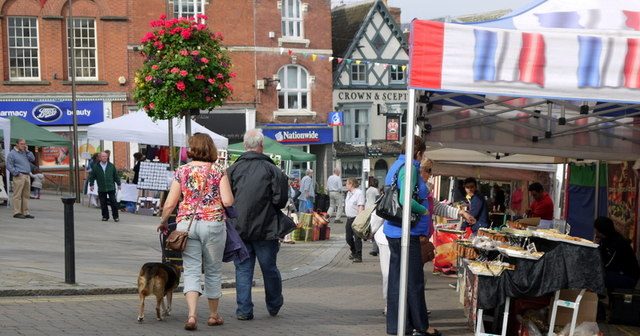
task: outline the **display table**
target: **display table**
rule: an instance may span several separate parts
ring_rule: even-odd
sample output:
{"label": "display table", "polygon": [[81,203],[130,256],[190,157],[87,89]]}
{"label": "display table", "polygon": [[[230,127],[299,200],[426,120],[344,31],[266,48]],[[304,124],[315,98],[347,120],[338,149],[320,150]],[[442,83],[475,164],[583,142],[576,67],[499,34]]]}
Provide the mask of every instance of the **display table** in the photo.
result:
{"label": "display table", "polygon": [[605,294],[604,274],[599,250],[595,248],[575,245],[567,243],[550,241],[540,238],[532,238],[536,245],[538,250],[546,253],[541,259],[536,261],[517,258],[509,258],[509,262],[516,266],[515,270],[503,272],[499,277],[480,276],[478,280],[478,295],[477,304],[478,308],[485,309],[495,308],[504,304],[507,297],[515,298],[524,297],[537,297],[553,293],[561,289],[586,289],[599,294]]}

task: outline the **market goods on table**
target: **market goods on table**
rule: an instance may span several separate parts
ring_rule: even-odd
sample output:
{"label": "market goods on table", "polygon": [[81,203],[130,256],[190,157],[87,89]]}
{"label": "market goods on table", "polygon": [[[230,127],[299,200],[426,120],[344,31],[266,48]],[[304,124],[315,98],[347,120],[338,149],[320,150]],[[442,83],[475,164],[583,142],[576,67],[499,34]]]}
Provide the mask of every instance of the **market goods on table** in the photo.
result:
{"label": "market goods on table", "polygon": [[476,275],[487,276],[500,276],[504,270],[515,270],[515,266],[507,263],[495,261],[484,262],[474,261],[469,261],[468,267],[471,272]]}

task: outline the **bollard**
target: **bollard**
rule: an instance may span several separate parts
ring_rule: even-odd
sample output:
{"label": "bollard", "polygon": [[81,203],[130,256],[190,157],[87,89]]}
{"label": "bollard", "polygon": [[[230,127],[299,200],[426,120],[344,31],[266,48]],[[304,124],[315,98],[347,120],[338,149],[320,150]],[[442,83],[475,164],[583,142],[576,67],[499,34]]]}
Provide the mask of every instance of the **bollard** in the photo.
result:
{"label": "bollard", "polygon": [[65,283],[71,284],[75,284],[75,254],[74,231],[74,211],[73,209],[76,198],[74,197],[61,197],[64,207],[64,232],[65,254]]}

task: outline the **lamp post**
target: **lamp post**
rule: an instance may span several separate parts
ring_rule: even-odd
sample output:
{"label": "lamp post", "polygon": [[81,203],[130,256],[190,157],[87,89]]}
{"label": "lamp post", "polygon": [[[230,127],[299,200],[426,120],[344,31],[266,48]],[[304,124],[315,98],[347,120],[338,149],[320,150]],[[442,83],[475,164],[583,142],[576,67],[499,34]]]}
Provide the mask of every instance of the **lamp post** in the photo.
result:
{"label": "lamp post", "polygon": [[80,197],[81,193],[80,186],[80,173],[78,155],[78,132],[77,111],[76,88],[76,69],[75,50],[74,46],[75,42],[75,23],[72,14],[72,0],[67,0],[68,8],[68,21],[67,25],[71,24],[69,39],[72,41],[69,44],[70,64],[71,84],[73,130],[72,133],[73,141],[72,145],[73,147],[71,159],[74,165],[73,183],[76,203],[80,203]]}

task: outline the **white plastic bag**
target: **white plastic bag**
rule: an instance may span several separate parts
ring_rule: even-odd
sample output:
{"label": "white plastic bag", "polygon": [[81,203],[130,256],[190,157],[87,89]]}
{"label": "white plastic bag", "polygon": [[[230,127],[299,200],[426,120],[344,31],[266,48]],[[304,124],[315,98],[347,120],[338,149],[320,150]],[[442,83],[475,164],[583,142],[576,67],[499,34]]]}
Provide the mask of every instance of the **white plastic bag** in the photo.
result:
{"label": "white plastic bag", "polygon": [[[582,322],[574,331],[573,336],[598,336],[599,332],[598,326],[596,322]],[[570,331],[571,324],[567,324],[560,333],[556,334],[559,336],[568,336]]]}

